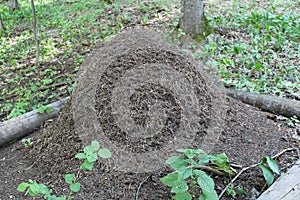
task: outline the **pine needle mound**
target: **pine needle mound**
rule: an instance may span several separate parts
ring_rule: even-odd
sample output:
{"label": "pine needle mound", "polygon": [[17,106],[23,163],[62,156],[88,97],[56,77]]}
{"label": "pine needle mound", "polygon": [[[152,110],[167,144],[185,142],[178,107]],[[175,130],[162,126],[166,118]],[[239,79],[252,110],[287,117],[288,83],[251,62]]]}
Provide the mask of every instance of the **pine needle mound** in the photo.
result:
{"label": "pine needle mound", "polygon": [[[223,96],[205,73],[201,71],[191,56],[184,53],[175,45],[169,43],[158,34],[148,29],[133,29],[125,32],[100,45],[87,57],[81,68],[79,80],[70,100],[57,118],[44,124],[43,128],[39,130],[39,135],[32,149],[24,156],[29,160],[35,160],[34,169],[39,171],[42,177],[34,177],[42,183],[55,177],[53,185],[63,189],[62,175],[79,169],[81,162],[73,157],[85,146],[95,139],[101,143],[101,147],[109,148],[112,152],[113,158],[108,161],[101,160],[92,172],[99,175],[91,177],[82,177],[82,181],[90,180],[86,182],[98,181],[102,188],[101,190],[106,199],[127,198],[133,198],[135,188],[129,188],[120,194],[107,190],[112,184],[116,188],[126,188],[126,184],[137,184],[147,177],[149,172],[157,171],[159,177],[165,160],[179,148],[194,147],[209,150],[214,147],[222,130],[223,120]],[[156,175],[153,184],[160,183],[159,179]],[[160,193],[152,197],[160,198]]]}
{"label": "pine needle mound", "polygon": [[[203,141],[202,149],[209,150],[217,140],[222,128],[223,97],[215,85],[209,80],[208,75],[201,71],[192,57],[184,53],[176,46],[169,43],[158,34],[148,29],[142,29],[136,28],[125,32],[112,39],[96,50],[86,60],[81,69],[81,75],[72,96],[72,108],[74,115],[76,129],[83,141],[88,143],[95,138],[100,141],[102,145],[112,150],[114,154],[124,156],[123,160],[115,161],[114,166],[122,170],[125,166],[127,170],[143,171],[145,166],[154,165],[149,171],[153,170],[156,164],[161,165],[168,156],[177,149],[190,147],[195,139]],[[139,168],[134,164],[139,162],[147,162]],[[143,160],[146,155],[147,161]]]}

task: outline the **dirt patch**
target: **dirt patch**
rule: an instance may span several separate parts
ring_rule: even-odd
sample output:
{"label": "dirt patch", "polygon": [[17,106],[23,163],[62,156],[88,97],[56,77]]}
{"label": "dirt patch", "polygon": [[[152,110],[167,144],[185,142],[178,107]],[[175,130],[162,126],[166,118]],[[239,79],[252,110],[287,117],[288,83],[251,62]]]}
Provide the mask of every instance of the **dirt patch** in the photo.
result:
{"label": "dirt patch", "polygon": [[[106,61],[98,54],[90,60],[94,66],[106,69],[102,74],[102,81],[90,81],[95,91],[95,106],[98,118],[106,135],[110,135],[110,141],[119,142],[126,148],[135,152],[150,152],[161,148],[161,145],[174,137],[172,132],[162,131],[156,141],[159,142],[132,140],[126,133],[115,134],[118,128],[113,120],[110,104],[113,100],[109,98],[112,92],[111,86],[121,78],[120,73],[129,66],[142,65],[146,63],[157,64],[165,66],[178,66],[177,70],[188,78],[190,84],[194,86],[196,98],[204,103],[196,118],[200,130],[196,131],[196,136],[189,147],[196,148],[201,148],[205,145],[203,141],[203,135],[210,133],[210,121],[217,119],[222,121],[222,130],[220,129],[220,136],[210,148],[214,154],[224,152],[229,156],[231,163],[242,166],[258,163],[262,156],[271,156],[289,147],[299,147],[300,145],[291,139],[291,133],[293,129],[287,127],[283,124],[275,121],[273,115],[262,112],[255,108],[241,103],[228,97],[224,98],[222,109],[223,116],[218,116],[213,109],[213,98],[222,98],[222,96],[216,96],[207,78],[195,68],[191,57],[180,53],[177,47],[168,44],[156,35],[149,34],[125,35],[114,40],[128,45],[120,46],[110,43],[105,47],[116,50],[105,53],[103,49],[104,56],[110,54]],[[1,199],[31,199],[16,190],[18,184],[29,179],[33,179],[50,187],[57,194],[65,194],[67,186],[64,182],[64,175],[68,173],[77,173],[81,162],[73,157],[84,147],[83,137],[76,127],[79,119],[75,117],[71,99],[57,118],[47,122],[31,136],[34,144],[28,149],[17,143],[0,150],[0,185],[5,187],[0,188]],[[132,171],[117,170],[117,167],[100,159],[96,164],[92,172],[79,172],[78,181],[82,184],[82,188],[75,199],[135,199],[136,193],[140,184],[143,183],[139,191],[139,199],[171,199],[170,189],[161,184],[160,179],[171,171],[166,165],[152,172],[136,173]],[[165,125],[176,132],[179,121],[185,118],[175,118],[183,115],[181,109],[182,101],[168,89],[154,84],[145,84],[134,92],[131,96],[131,108],[123,113],[129,112],[136,123],[142,125],[148,123],[149,116],[144,114],[151,109],[145,105],[160,102],[161,106],[168,109],[170,115]],[[252,170],[242,175],[233,187],[241,186],[247,194],[236,195],[236,199],[252,199],[266,189],[262,174],[259,170]],[[217,193],[220,193],[231,178],[210,174],[215,180]],[[286,169],[293,161],[294,151],[278,158],[281,168]],[[147,38],[145,48],[141,47],[133,52],[134,46],[141,43],[138,38]],[[222,199],[234,199],[226,196]],[[152,43],[151,48],[146,45]],[[84,94],[89,90],[82,90]],[[95,80],[99,80],[97,76]]]}
{"label": "dirt patch", "polygon": [[[73,157],[83,147],[79,137],[74,131],[72,116],[69,103],[64,109],[59,118],[48,122],[44,126],[44,128],[31,135],[34,142],[32,148],[25,148],[18,142],[8,147],[1,149],[0,173],[1,175],[0,184],[4,187],[0,187],[1,199],[31,199],[16,191],[18,183],[32,179],[36,180],[41,183],[45,183],[50,187],[58,194],[65,194],[64,189],[68,187],[64,182],[64,175],[67,173],[76,172],[81,163]],[[268,118],[269,114],[231,99],[228,100],[226,107],[227,114],[225,128],[219,140],[214,147],[213,152],[218,153],[225,152],[229,157],[231,162],[242,166],[246,166],[258,162],[263,156],[270,155],[274,155],[286,148],[295,146],[299,148],[299,143],[297,144],[291,141],[289,133],[293,129],[287,128],[284,124],[276,122]],[[79,180],[83,186],[76,199],[134,199],[138,187],[140,183],[146,180],[142,186],[139,193],[139,199],[171,199],[171,195],[168,188],[161,184],[160,179],[171,170],[167,167],[152,173],[124,173],[112,170],[103,165],[100,160],[96,165],[93,172],[85,172],[79,175]],[[239,186],[243,188],[247,194],[241,196],[237,196],[237,199],[250,199],[257,195],[253,191],[263,192],[266,188],[265,183],[263,179],[261,171],[257,169],[245,173],[236,182],[234,186]],[[293,163],[291,159],[296,154],[285,154],[277,160],[280,164],[281,169],[285,169]],[[229,177],[222,177],[211,174],[215,181],[217,191],[220,192],[229,181]],[[65,131],[59,134],[55,133],[56,128],[64,129]],[[193,146],[198,149],[198,143],[194,143]],[[234,199],[226,196],[222,199]]]}

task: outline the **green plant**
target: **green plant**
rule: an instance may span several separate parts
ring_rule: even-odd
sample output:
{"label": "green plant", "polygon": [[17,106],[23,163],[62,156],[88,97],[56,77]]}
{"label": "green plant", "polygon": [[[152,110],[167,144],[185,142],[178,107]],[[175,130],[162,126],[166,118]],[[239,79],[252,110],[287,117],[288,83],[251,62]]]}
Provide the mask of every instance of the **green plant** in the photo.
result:
{"label": "green plant", "polygon": [[104,148],[103,149],[99,149],[100,147],[99,142],[95,141],[92,141],[91,145],[87,146],[84,148],[82,153],[78,153],[75,157],[81,159],[85,159],[81,166],[81,169],[86,170],[92,170],[93,168],[94,162],[98,159],[98,155],[99,156],[103,158],[109,158],[111,157],[111,153],[108,149]]}
{"label": "green plant", "polygon": [[32,143],[32,138],[25,138],[21,140],[21,142],[25,147],[29,147],[32,146],[33,142]]}
{"label": "green plant", "polygon": [[39,104],[38,107],[38,112],[41,113],[48,113],[48,115],[51,111],[51,107],[45,106]]}
{"label": "green plant", "polygon": [[42,194],[44,199],[53,200],[59,200],[74,199],[74,197],[72,196],[65,196],[57,197],[56,195],[52,195],[53,191],[54,190],[48,189],[46,185],[37,183],[37,182],[30,179],[29,180],[27,184],[27,182],[23,182],[20,184],[18,186],[17,190],[21,192],[23,192],[27,191],[30,196],[36,196]]}
{"label": "green plant", "polygon": [[288,125],[290,127],[295,127],[298,122],[299,125],[300,121],[297,117],[298,116],[293,115],[295,116],[293,116],[289,118],[282,116],[277,116],[277,119],[285,122],[287,126]]}
{"label": "green plant", "polygon": [[[201,191],[198,195],[200,200],[218,200],[226,192],[230,196],[241,195],[245,193],[244,189],[240,187],[234,188],[233,183],[241,174],[247,170],[254,168],[258,166],[262,169],[263,175],[269,187],[273,182],[276,174],[280,175],[280,170],[278,165],[274,159],[270,157],[263,157],[260,162],[244,168],[235,176],[220,194],[219,197],[214,189],[214,180],[206,174],[203,170],[206,170],[220,174],[222,170],[226,174],[232,175],[232,171],[230,167],[228,158],[225,153],[213,155],[208,154],[200,149],[195,150],[193,149],[179,149],[177,152],[183,153],[183,156],[173,156],[167,159],[166,163],[169,164],[174,171],[165,176],[161,180],[164,185],[171,187],[171,193],[176,193],[173,197],[174,200],[190,200],[196,196],[196,191]],[[284,150],[282,153],[276,155],[275,158],[285,152]]]}
{"label": "green plant", "polygon": [[270,157],[263,157],[259,165],[263,172],[264,177],[267,182],[268,186],[269,186],[273,183],[274,179],[274,177],[275,173],[279,175],[280,175],[280,170],[278,165],[274,159]]}
{"label": "green plant", "polygon": [[[100,149],[100,145],[98,141],[93,141],[92,140],[91,145],[85,147],[83,151],[83,153],[79,153],[74,157],[81,159],[86,159],[82,165],[81,165],[80,169],[85,170],[92,170],[93,168],[94,162],[98,159],[98,155],[102,158],[109,158],[111,157],[111,153],[108,149],[104,148]],[[30,196],[43,195],[44,200],[45,199],[52,200],[59,200],[74,199],[74,196],[69,195],[69,196],[66,195],[58,197],[57,196],[52,194],[54,190],[48,189],[47,185],[37,183],[37,182],[30,179],[29,180],[28,182],[23,182],[19,184],[17,190],[21,192],[28,192]],[[74,193],[75,193],[79,192],[81,185],[80,183],[76,181],[77,176],[73,173],[69,174],[65,174],[65,182],[69,185],[69,189]],[[28,139],[24,141],[27,146],[27,141],[31,142],[31,138],[28,138]],[[23,139],[22,142],[23,144]]]}
{"label": "green plant", "polygon": [[80,189],[80,185],[81,187],[80,183],[75,181],[76,177],[75,174],[68,174],[66,175],[65,176],[65,181],[68,185],[69,183],[69,189],[73,192],[78,192]]}
{"label": "green plant", "polygon": [[227,173],[231,173],[229,162],[227,157],[225,153],[213,155],[206,154],[203,150],[199,149],[196,150],[192,149],[180,149],[176,151],[184,154],[184,156],[173,156],[167,159],[166,163],[170,165],[175,172],[170,173],[161,179],[162,183],[172,188],[170,192],[175,193],[172,199],[179,200],[189,200],[196,196],[196,190],[201,190],[201,194],[199,195],[199,199],[204,200],[217,200],[218,198],[217,194],[214,188],[214,183],[213,179],[206,174],[202,169],[213,169],[209,166],[213,166],[217,169],[223,171]]}
{"label": "green plant", "polygon": [[[227,87],[232,87],[245,90],[256,93],[273,94],[281,96],[298,97],[300,92],[295,88],[299,88],[299,63],[295,63],[294,60],[298,60],[299,55],[299,51],[295,45],[299,43],[298,38],[300,27],[299,15],[295,11],[278,13],[277,7],[270,6],[265,11],[256,10],[250,13],[244,9],[240,9],[235,12],[231,12],[230,16],[214,15],[210,20],[210,24],[218,31],[213,35],[208,38],[207,43],[204,47],[207,55],[211,57],[208,69],[214,68],[219,76]],[[282,54],[286,55],[283,58]],[[240,37],[242,35],[247,37]]]}
{"label": "green plant", "polygon": [[[280,170],[279,167],[274,159],[276,157],[280,156],[282,154],[287,151],[289,151],[292,149],[287,149],[274,156],[272,157],[274,158],[269,157],[263,157],[260,162],[246,167],[242,168],[239,172],[229,183],[223,190],[218,197],[221,198],[226,191],[228,195],[236,195],[236,192],[232,190],[232,185],[235,180],[237,180],[240,175],[246,171],[250,169],[254,168],[258,166],[262,169],[264,178],[267,182],[268,186],[269,186],[273,183],[275,174],[280,174]],[[243,189],[239,191],[244,193],[244,191]]]}
{"label": "green plant", "polygon": [[238,197],[236,196],[238,195],[242,195],[246,193],[244,189],[240,186],[239,187],[238,185],[236,189],[233,185],[231,188],[231,186],[227,188],[226,192],[228,196],[232,196],[234,198]]}
{"label": "green plant", "polygon": [[28,102],[18,102],[20,103],[16,103],[14,107],[11,111],[7,118],[9,119],[15,117],[19,116],[20,115],[25,113],[26,111],[26,107],[28,107]]}

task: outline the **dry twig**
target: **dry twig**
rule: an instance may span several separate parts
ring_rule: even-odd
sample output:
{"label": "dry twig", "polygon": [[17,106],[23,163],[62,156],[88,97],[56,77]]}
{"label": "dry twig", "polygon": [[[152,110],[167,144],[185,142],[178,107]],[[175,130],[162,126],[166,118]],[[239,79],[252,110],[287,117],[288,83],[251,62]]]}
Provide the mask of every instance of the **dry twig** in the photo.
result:
{"label": "dry twig", "polygon": [[149,177],[148,175],[146,179],[145,179],[140,183],[136,192],[136,195],[135,200],[138,200],[138,197],[141,186],[148,180],[151,175],[149,175]]}

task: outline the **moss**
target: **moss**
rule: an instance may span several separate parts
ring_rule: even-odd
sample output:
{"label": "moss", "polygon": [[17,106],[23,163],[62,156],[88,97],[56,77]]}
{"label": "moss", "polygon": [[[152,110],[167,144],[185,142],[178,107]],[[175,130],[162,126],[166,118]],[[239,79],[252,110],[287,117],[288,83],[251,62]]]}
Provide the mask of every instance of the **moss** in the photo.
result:
{"label": "moss", "polygon": [[208,20],[207,19],[205,15],[203,18],[204,19],[200,27],[201,27],[198,33],[197,33],[193,36],[191,37],[194,39],[198,42],[202,42],[205,38],[213,32],[213,30],[209,24]]}

